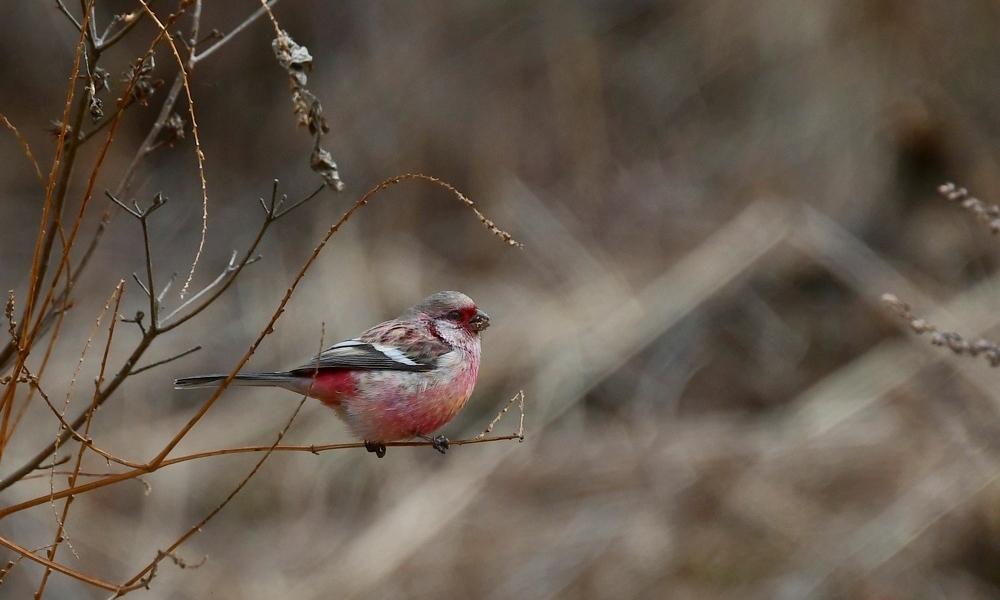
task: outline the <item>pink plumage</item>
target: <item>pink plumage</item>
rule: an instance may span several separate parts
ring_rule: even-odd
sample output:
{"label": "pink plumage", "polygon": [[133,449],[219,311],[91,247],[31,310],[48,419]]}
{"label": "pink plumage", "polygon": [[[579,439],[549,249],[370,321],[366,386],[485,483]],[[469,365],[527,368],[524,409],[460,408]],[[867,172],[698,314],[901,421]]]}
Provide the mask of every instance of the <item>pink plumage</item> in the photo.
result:
{"label": "pink plumage", "polygon": [[[366,447],[381,456],[386,452],[383,443],[420,437],[429,440],[441,453],[447,449],[447,439],[441,436],[430,438],[430,434],[451,420],[467,402],[475,387],[481,355],[480,332],[489,327],[489,317],[467,296],[458,292],[444,291],[429,296],[394,319],[375,326],[353,339],[335,344],[298,368],[282,372],[237,374],[233,385],[274,386],[311,396],[332,407],[358,438],[366,441]],[[176,388],[218,386],[226,375],[206,375],[177,379]]]}

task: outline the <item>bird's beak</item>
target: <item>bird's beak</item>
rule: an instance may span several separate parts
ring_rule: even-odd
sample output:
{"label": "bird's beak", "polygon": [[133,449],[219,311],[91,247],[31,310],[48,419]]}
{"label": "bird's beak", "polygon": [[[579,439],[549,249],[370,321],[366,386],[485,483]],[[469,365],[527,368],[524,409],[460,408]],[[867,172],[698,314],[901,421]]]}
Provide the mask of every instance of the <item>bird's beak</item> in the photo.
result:
{"label": "bird's beak", "polygon": [[472,329],[478,332],[485,330],[490,324],[489,316],[483,311],[477,309],[477,314],[470,319],[469,324]]}

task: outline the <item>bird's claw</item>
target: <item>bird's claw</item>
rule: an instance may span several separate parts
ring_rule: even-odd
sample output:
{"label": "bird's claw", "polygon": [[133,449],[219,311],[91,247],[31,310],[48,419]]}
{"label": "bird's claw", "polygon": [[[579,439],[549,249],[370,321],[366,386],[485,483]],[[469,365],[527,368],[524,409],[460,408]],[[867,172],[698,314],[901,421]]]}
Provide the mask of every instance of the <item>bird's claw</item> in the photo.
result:
{"label": "bird's claw", "polygon": [[386,447],[383,443],[379,442],[369,441],[364,441],[365,449],[369,452],[375,453],[378,458],[384,457],[386,453]]}
{"label": "bird's claw", "polygon": [[433,437],[419,433],[415,433],[412,435],[430,443],[433,448],[443,454],[445,454],[450,445],[448,438],[443,435],[440,435]]}
{"label": "bird's claw", "polygon": [[449,447],[449,442],[448,438],[442,435],[438,435],[430,439],[431,444],[434,449],[439,451],[440,453],[445,454]]}

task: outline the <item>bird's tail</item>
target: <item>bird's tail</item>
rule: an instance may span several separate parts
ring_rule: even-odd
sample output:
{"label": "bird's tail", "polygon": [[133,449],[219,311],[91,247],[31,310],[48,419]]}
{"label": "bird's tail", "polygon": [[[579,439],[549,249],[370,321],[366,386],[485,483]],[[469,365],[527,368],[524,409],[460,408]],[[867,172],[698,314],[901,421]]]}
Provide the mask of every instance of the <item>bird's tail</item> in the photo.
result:
{"label": "bird's tail", "polygon": [[[295,377],[289,373],[274,372],[272,373],[253,373],[237,374],[230,385],[245,386],[282,387],[293,381]],[[213,374],[180,378],[175,380],[175,389],[186,389],[208,387],[218,387],[229,375]]]}

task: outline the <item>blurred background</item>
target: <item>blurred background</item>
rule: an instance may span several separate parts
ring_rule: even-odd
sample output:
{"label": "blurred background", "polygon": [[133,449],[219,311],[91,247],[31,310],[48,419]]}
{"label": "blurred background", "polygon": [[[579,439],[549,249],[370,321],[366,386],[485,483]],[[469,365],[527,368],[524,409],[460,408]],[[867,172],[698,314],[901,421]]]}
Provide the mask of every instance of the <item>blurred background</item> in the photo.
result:
{"label": "blurred background", "polygon": [[[227,507],[176,553],[198,570],[162,563],[146,597],[243,599],[331,597],[789,599],[1000,598],[1000,375],[983,361],[959,358],[910,333],[878,304],[881,293],[893,292],[941,327],[986,337],[1000,322],[997,241],[973,217],[938,196],[937,186],[953,180],[989,203],[999,199],[1000,5],[987,0],[551,2],[280,2],[273,11],[283,28],[315,57],[308,86],[322,101],[332,131],[324,139],[348,187],[341,195],[326,193],[272,227],[256,262],[204,316],[158,341],[148,362],[200,345],[199,353],[133,377],[94,419],[94,439],[119,456],[148,461],[198,409],[208,392],[171,390],[174,377],[230,370],[263,328],[300,267],[333,222],[366,191],[397,173],[426,173],[452,183],[525,247],[508,248],[445,190],[423,182],[405,182],[380,193],[334,237],[247,368],[288,368],[443,288],[465,291],[491,316],[479,386],[468,407],[441,432],[455,439],[478,434],[518,390],[526,392],[525,441],[456,447],[443,456],[429,448],[391,448],[383,460],[361,450],[274,454]],[[273,59],[271,24],[262,19],[196,69],[192,81],[210,198],[207,243],[192,289],[206,286],[256,233],[273,178],[293,200],[320,184],[307,165],[313,140],[294,126],[287,77]],[[61,562],[110,581],[124,581],[225,499],[259,457],[242,454],[191,462],[77,497],[66,530],[75,553],[60,551]],[[47,174],[54,147],[47,127],[61,118],[77,35],[52,3],[0,3],[0,109],[27,139]],[[189,271],[201,230],[200,186],[190,128],[184,141],[150,156],[129,197],[145,204],[159,191],[171,200],[150,222],[158,281]],[[127,280],[123,314],[143,308],[143,297],[129,277],[144,265],[138,223],[119,214],[112,223],[61,333],[48,384],[62,400],[94,320],[120,278]],[[12,135],[0,135],[0,284],[23,298],[43,198],[37,178]],[[272,443],[299,403],[293,394],[271,390],[231,389],[175,452]],[[169,83],[124,119],[96,189],[114,188],[154,119],[176,68],[161,46],[154,75]],[[333,413],[309,401],[283,442],[318,444],[352,441]],[[35,406],[0,464],[1,476],[57,433],[45,406]],[[0,522],[0,534],[33,548],[52,542],[53,507],[43,506]],[[147,23],[103,60],[115,91],[129,62],[144,52],[154,30]],[[256,7],[252,1],[205,4],[202,28],[228,32]],[[41,570],[23,560],[4,580],[4,597],[26,597],[37,588]],[[47,589],[49,598],[106,598],[106,594],[57,575]],[[97,361],[89,354],[70,402],[70,415],[87,405]],[[42,477],[2,492],[5,507],[49,490]],[[120,364],[139,336],[125,326],[116,335],[110,364]],[[135,6],[125,0],[97,3],[99,24]],[[80,233],[88,240],[106,203],[101,198]],[[70,196],[77,207],[87,171],[82,168]],[[514,432],[517,416],[509,413],[494,432]]]}

